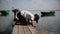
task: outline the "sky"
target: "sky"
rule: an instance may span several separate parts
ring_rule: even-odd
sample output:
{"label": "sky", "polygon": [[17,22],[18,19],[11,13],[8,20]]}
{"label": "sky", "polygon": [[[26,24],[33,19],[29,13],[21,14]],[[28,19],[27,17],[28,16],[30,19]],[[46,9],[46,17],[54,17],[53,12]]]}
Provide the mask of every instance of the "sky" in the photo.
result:
{"label": "sky", "polygon": [[1,0],[0,2],[0,6],[1,8],[0,9],[11,9],[12,7],[21,9],[28,10],[60,10],[60,0]]}

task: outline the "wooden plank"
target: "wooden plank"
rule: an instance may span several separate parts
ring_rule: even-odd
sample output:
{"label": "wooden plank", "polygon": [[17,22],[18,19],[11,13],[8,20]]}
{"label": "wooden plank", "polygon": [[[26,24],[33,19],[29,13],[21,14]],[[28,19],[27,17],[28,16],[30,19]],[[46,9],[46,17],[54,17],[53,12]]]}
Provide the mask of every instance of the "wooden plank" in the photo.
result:
{"label": "wooden plank", "polygon": [[32,26],[28,26],[32,34],[39,34],[37,30],[33,27]]}
{"label": "wooden plank", "polygon": [[25,34],[31,34],[30,30],[29,30],[28,26],[24,26],[23,25]]}
{"label": "wooden plank", "polygon": [[38,34],[38,32],[35,28],[31,26],[26,26],[28,25],[24,26],[26,25],[15,25],[13,29],[13,30],[12,34]]}
{"label": "wooden plank", "polygon": [[19,34],[25,34],[23,28],[23,26],[21,25],[19,25]]}
{"label": "wooden plank", "polygon": [[15,25],[13,29],[13,30],[12,34],[18,34],[18,25]]}

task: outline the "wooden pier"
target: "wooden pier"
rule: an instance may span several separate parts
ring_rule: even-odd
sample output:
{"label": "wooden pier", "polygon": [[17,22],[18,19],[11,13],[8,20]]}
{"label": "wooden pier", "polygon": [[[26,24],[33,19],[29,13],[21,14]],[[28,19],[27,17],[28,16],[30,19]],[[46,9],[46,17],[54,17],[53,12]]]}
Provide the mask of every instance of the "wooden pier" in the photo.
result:
{"label": "wooden pier", "polygon": [[35,29],[37,28],[35,28],[30,25],[15,25],[13,29],[13,30],[12,34],[60,34],[60,32],[50,32],[42,28],[39,32]]}
{"label": "wooden pier", "polygon": [[13,29],[13,30],[12,34],[39,34],[37,30],[33,27],[30,25],[15,25]]}
{"label": "wooden pier", "polygon": [[39,33],[35,28],[30,25],[15,25],[13,29],[13,30],[12,34],[60,34],[60,32],[48,32],[48,31],[43,29],[43,27],[40,31]]}

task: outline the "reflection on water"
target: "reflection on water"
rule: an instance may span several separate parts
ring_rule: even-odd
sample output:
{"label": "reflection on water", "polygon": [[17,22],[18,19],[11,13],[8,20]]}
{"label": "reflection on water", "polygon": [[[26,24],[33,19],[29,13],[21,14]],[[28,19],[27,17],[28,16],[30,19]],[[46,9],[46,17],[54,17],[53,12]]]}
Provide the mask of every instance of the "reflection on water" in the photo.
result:
{"label": "reflection on water", "polygon": [[[60,29],[60,12],[59,11],[55,11],[55,16],[42,17],[41,18],[41,14],[40,11],[29,11],[33,13],[33,14],[37,14],[35,13],[39,14],[40,17],[39,22],[40,23],[36,23],[36,27],[39,32],[41,29],[44,29],[48,31],[59,31]],[[12,25],[11,27],[12,24],[7,28],[6,33],[9,33],[10,32],[11,34],[12,30]]]}
{"label": "reflection on water", "polygon": [[37,28],[37,29],[39,32],[42,28],[47,30],[50,31],[58,31],[60,27],[60,11],[54,11],[56,12],[55,15],[56,16],[53,16],[41,17],[41,15],[40,11],[29,11],[32,12],[34,15],[36,13],[40,15],[39,23],[36,24]]}

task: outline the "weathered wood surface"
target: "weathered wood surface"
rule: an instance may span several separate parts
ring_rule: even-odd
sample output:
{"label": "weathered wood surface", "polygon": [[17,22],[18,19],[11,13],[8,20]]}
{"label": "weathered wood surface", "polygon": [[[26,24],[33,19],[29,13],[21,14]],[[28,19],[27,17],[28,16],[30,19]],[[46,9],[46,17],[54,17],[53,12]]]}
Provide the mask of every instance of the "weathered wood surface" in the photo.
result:
{"label": "weathered wood surface", "polygon": [[38,34],[38,32],[34,27],[26,25],[15,25],[13,29],[13,30],[12,34]]}
{"label": "weathered wood surface", "polygon": [[13,30],[12,34],[18,34],[18,25],[15,25],[13,29]]}
{"label": "weathered wood surface", "polygon": [[48,31],[43,29],[43,27],[39,32],[35,29],[37,28],[35,28],[30,25],[15,25],[13,29],[13,30],[12,34],[59,34],[59,32],[48,32]]}
{"label": "weathered wood surface", "polygon": [[31,26],[28,26],[31,32],[31,34],[39,34],[37,30],[35,29],[37,28],[35,28],[30,25]]}

